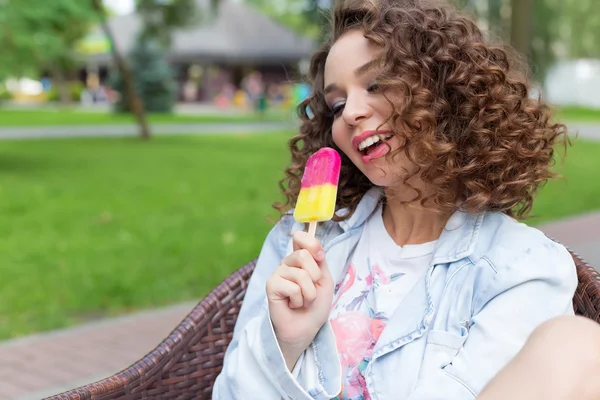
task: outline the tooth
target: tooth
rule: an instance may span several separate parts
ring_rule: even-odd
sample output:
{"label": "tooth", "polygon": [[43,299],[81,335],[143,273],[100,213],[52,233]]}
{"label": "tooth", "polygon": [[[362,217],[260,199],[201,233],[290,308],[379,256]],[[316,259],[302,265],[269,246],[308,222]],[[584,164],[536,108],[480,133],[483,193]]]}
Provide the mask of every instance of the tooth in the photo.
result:
{"label": "tooth", "polygon": [[359,151],[361,151],[381,141],[386,140],[390,137],[394,136],[390,134],[386,134],[388,135],[376,135],[366,138],[366,139],[359,143],[358,147]]}

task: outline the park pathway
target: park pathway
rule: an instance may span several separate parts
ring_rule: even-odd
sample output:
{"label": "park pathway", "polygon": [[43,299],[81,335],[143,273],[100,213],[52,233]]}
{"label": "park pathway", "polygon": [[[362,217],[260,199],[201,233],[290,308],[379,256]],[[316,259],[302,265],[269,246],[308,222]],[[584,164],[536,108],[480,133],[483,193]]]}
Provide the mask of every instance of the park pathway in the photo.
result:
{"label": "park pathway", "polygon": [[[135,136],[138,131],[136,124],[121,124],[117,125],[86,125],[52,126],[6,127],[0,127],[0,139],[66,138],[73,137],[120,137]],[[234,134],[279,132],[293,129],[297,126],[297,122],[268,122],[238,122],[216,123],[156,123],[151,125],[152,131],[156,135],[175,134]],[[582,139],[600,141],[600,123],[568,123],[571,135]]]}

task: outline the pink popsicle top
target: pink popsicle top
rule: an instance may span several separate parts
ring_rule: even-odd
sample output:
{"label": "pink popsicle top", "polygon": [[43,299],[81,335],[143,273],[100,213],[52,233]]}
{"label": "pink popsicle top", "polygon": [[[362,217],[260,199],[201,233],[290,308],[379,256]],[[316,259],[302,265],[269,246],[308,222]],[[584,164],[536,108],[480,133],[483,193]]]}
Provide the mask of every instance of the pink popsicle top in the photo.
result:
{"label": "pink popsicle top", "polygon": [[328,184],[338,186],[341,164],[341,158],[338,152],[332,148],[324,147],[319,150],[311,156],[307,161],[301,184],[301,188],[308,188],[314,186]]}

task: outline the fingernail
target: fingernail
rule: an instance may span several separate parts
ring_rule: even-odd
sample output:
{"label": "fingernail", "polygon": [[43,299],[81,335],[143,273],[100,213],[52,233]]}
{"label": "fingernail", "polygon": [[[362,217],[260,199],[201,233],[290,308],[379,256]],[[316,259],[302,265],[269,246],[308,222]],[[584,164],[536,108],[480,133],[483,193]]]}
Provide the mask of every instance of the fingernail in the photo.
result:
{"label": "fingernail", "polygon": [[318,255],[316,255],[319,260],[323,260],[325,257],[325,252],[323,250],[319,250],[317,254]]}

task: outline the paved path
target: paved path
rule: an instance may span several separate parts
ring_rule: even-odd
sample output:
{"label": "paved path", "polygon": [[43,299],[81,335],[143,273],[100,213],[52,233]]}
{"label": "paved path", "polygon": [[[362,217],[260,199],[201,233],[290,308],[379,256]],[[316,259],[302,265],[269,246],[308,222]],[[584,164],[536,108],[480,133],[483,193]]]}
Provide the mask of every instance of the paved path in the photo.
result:
{"label": "paved path", "polygon": [[571,135],[573,136],[577,135],[578,138],[587,139],[589,140],[600,141],[600,123],[567,123]]}
{"label": "paved path", "polygon": [[[0,343],[0,400],[34,400],[62,392],[109,376],[127,367],[144,356],[163,340],[193,307],[196,303],[186,303],[163,309],[147,311],[139,314],[90,324],[61,331],[36,335],[3,343]],[[575,250],[593,266],[600,267],[600,212],[590,214],[545,225],[540,228],[549,235]]]}
{"label": "paved path", "polygon": [[600,272],[600,212],[595,212],[546,224],[538,227],[549,236],[560,242],[585,259],[590,265],[594,267]]}
{"label": "paved path", "polygon": [[[132,136],[138,134],[137,126],[133,124],[121,124],[119,125],[83,125],[36,127],[0,127],[0,139],[56,138],[77,137]],[[154,134],[201,134],[242,133],[272,132],[293,129],[296,123],[291,122],[242,122],[220,123],[156,123],[151,126]],[[568,123],[572,135],[584,139],[600,141],[600,123]]]}
{"label": "paved path", "polygon": [[61,331],[37,335],[6,342],[0,345],[0,400],[36,400],[74,388],[109,376],[132,364],[150,351],[165,338],[192,309],[196,303],[194,302],[142,313],[131,316],[94,323]]}
{"label": "paved path", "polygon": [[[111,137],[134,136],[138,134],[138,127],[133,124],[122,124],[118,125],[81,125],[37,127],[0,127],[0,139],[58,138],[81,137]],[[168,134],[214,134],[231,133],[235,134],[269,132],[275,132],[294,128],[294,122],[233,122],[231,123],[159,123],[150,125],[152,132],[159,135]]]}

